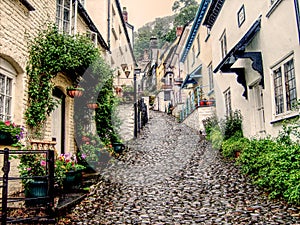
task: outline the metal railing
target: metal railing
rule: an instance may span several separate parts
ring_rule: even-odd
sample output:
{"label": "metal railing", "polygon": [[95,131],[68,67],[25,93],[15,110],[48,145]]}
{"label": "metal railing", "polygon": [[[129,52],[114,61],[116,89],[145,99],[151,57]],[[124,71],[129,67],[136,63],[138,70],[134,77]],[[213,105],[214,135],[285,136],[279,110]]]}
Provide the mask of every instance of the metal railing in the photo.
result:
{"label": "metal railing", "polygon": [[[1,213],[1,224],[6,225],[7,223],[12,224],[28,223],[51,224],[55,224],[54,211],[54,162],[55,164],[54,151],[52,150],[10,150],[6,147],[4,150],[0,150],[0,155],[3,156],[3,165],[2,169],[3,173],[3,177],[0,180],[2,184],[0,188],[2,188],[2,195],[1,202],[2,206]],[[11,156],[18,155],[22,155],[25,154],[46,154],[46,176],[24,177],[17,176],[19,177],[10,176],[11,163],[10,160]],[[46,179],[47,181],[47,195],[43,197],[36,197],[30,198],[23,196],[17,197],[13,197],[8,194],[9,183],[10,181],[26,179],[35,179],[33,178]],[[20,202],[33,201],[38,200],[43,200],[43,204],[37,206],[39,210],[44,209],[44,216],[34,215],[23,218],[10,217],[8,213],[9,210],[8,203]]]}

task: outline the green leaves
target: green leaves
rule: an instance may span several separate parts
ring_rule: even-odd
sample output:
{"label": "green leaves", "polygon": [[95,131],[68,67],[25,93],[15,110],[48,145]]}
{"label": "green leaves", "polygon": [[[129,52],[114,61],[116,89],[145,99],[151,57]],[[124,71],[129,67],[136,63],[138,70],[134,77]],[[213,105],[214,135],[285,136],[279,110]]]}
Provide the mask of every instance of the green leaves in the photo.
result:
{"label": "green leaves", "polygon": [[26,67],[26,71],[29,77],[28,84],[28,106],[26,112],[25,111],[26,122],[29,128],[35,128],[36,131],[40,129],[50,113],[54,110],[57,104],[52,97],[52,92],[54,85],[51,80],[58,72],[62,72],[69,76],[74,83],[78,82],[78,79],[89,65],[93,63],[100,55],[99,50],[95,48],[92,42],[83,35],[72,36],[59,33],[56,27],[51,25],[45,30],[41,30],[35,38],[30,42],[29,55],[29,60]]}

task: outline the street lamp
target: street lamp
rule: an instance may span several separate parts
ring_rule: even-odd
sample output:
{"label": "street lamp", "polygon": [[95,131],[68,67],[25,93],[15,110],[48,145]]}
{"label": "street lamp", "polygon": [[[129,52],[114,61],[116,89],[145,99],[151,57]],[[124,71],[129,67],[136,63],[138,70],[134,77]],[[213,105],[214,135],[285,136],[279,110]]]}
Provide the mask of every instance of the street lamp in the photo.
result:
{"label": "street lamp", "polygon": [[137,68],[135,69],[134,70],[134,138],[137,138],[138,125],[137,120],[137,94],[136,77],[137,74],[140,74],[141,70],[142,69]]}

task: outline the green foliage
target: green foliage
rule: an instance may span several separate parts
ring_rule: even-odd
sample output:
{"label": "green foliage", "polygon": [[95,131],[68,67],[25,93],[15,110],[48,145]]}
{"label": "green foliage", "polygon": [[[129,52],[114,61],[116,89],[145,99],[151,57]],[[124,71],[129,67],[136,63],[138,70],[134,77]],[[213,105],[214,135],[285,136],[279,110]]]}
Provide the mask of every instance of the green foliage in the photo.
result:
{"label": "green foliage", "polygon": [[209,140],[211,140],[211,134],[212,130],[216,128],[217,127],[219,129],[218,119],[216,115],[214,115],[214,116],[206,118],[207,119],[203,120],[203,124],[205,129],[206,137]]}
{"label": "green foliage", "polygon": [[196,0],[177,0],[173,3],[172,10],[173,11],[175,12],[180,11],[185,8],[189,6],[197,6],[197,4],[198,4]]}
{"label": "green foliage", "polygon": [[242,153],[237,162],[240,164],[243,172],[251,176],[255,184],[266,189],[269,193],[269,198],[284,197],[289,203],[300,204],[300,194],[299,190],[300,178],[300,147],[296,142],[288,145],[277,140],[268,139],[257,140],[253,140],[244,148]]}
{"label": "green foliage", "polygon": [[221,120],[221,127],[224,135],[224,139],[226,140],[233,136],[236,136],[243,137],[242,126],[242,116],[240,111],[239,110],[235,110],[234,112],[227,116],[225,118],[222,122]]}
{"label": "green foliage", "polygon": [[212,143],[212,147],[215,149],[221,149],[222,144],[223,140],[223,136],[221,130],[220,131],[219,127],[214,127],[211,131],[210,135],[210,139]]}
{"label": "green foliage", "polygon": [[64,73],[71,78],[75,85],[78,81],[78,80],[85,70],[99,55],[99,51],[94,46],[92,42],[83,35],[72,36],[59,33],[57,28],[54,26],[48,26],[47,30],[41,30],[35,38],[30,41],[29,54],[29,60],[26,69],[28,76],[28,106],[25,113],[26,121],[27,125],[32,129],[35,128],[36,131],[40,130],[47,117],[55,108],[58,103],[52,97],[53,84],[52,79],[60,72]]}
{"label": "green foliage", "polygon": [[233,136],[228,139],[223,141],[222,146],[222,153],[224,157],[230,158],[232,159],[236,157],[236,154],[237,152],[242,153],[244,150],[249,144],[249,139],[241,137],[239,135],[237,136]]}

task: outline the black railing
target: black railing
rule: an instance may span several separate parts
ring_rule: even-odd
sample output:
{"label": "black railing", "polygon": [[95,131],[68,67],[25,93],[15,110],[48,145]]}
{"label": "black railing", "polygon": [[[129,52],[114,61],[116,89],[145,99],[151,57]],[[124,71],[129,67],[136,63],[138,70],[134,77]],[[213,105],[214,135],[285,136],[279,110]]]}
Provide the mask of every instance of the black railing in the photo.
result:
{"label": "black railing", "polygon": [[[42,224],[55,224],[54,211],[54,162],[55,164],[54,151],[52,150],[31,150],[27,151],[23,150],[10,150],[6,147],[4,150],[0,150],[0,155],[3,155],[3,176],[0,180],[2,182],[2,186],[0,186],[2,189],[2,196],[1,223],[2,225],[11,224],[29,223],[31,224],[35,223]],[[10,174],[11,164],[10,160],[11,156],[16,155],[22,155],[25,154],[46,154],[46,176],[24,177],[17,177],[9,176]],[[15,180],[30,179],[35,179],[33,178],[46,179],[47,181],[47,195],[43,197],[27,197],[20,195],[20,197],[13,197],[8,195],[9,187],[9,181]],[[40,210],[33,210],[32,209],[30,215],[26,215],[26,218],[19,217],[10,217],[8,213],[9,211],[14,210],[9,208],[8,203],[17,202],[22,202],[39,201],[42,200],[43,204],[35,206]],[[39,214],[35,215],[32,211],[41,212],[39,211],[44,209],[44,215],[40,216]],[[33,209],[34,209],[34,205],[32,205],[27,207]]]}

